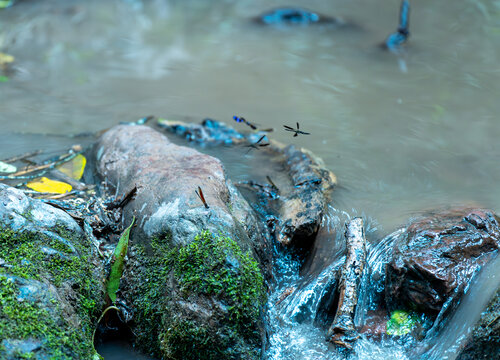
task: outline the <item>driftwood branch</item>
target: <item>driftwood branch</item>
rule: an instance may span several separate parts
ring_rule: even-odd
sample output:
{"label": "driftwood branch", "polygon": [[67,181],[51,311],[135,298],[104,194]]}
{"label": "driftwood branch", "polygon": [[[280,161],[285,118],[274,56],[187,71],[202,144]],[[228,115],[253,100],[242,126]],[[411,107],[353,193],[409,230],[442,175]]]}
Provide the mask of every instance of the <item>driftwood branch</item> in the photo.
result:
{"label": "driftwood branch", "polygon": [[339,297],[338,306],[334,320],[328,331],[327,340],[337,345],[348,349],[352,349],[352,344],[359,336],[354,325],[354,318],[358,297],[358,290],[366,260],[366,243],[363,225],[363,220],[360,218],[355,218],[346,224],[346,238],[347,252],[345,262],[341,270],[341,274],[338,288],[339,292]]}

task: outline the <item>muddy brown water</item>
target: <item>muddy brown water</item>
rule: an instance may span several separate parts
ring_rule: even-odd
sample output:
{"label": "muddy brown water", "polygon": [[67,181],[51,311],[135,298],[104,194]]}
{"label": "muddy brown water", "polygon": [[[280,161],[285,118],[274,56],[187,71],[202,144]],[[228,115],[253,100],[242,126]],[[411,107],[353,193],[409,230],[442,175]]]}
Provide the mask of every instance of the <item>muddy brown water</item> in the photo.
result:
{"label": "muddy brown water", "polygon": [[[294,1],[262,0],[217,1],[51,0],[44,1],[24,0],[14,7],[0,12],[0,51],[16,56],[15,70],[8,82],[0,82],[0,159],[36,147],[64,148],[69,142],[64,137],[52,136],[46,139],[25,133],[61,135],[100,130],[122,121],[132,121],[149,114],[170,118],[189,116],[192,120],[208,117],[231,122],[233,115],[240,115],[263,126],[277,129],[270,136],[280,141],[306,147],[321,157],[336,174],[340,182],[333,203],[339,214],[362,215],[371,220],[375,240],[392,231],[410,217],[427,209],[456,204],[477,204],[500,212],[500,121],[500,69],[500,0],[413,1],[410,20],[411,36],[407,52],[400,57],[381,51],[377,46],[397,25],[398,0],[369,1],[323,0]],[[249,22],[249,18],[273,7],[285,5],[303,6],[325,14],[341,16],[359,26],[355,28],[337,29],[325,26],[282,28],[263,28]],[[226,158],[231,177],[243,181],[252,173],[259,177],[259,161],[233,151]],[[291,346],[290,355],[276,355],[273,359],[286,359],[291,355],[315,360],[316,350],[300,353],[300,342]],[[312,135],[294,138],[281,127],[297,123]],[[327,266],[330,240],[320,243],[316,255]]]}

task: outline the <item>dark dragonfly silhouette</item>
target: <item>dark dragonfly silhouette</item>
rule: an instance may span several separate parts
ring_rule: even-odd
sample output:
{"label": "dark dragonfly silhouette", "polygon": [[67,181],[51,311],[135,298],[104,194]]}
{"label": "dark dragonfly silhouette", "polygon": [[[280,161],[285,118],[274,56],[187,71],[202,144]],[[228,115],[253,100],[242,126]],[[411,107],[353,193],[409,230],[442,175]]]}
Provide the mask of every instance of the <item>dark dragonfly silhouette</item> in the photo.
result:
{"label": "dark dragonfly silhouette", "polygon": [[233,116],[233,118],[236,122],[240,123],[244,123],[254,130],[257,130],[257,126],[247,121],[245,118],[237,116]]}
{"label": "dark dragonfly silhouette", "polygon": [[254,149],[258,150],[260,146],[261,147],[265,147],[270,145],[270,143],[266,143],[264,144],[260,142],[266,137],[266,135],[262,135],[264,136],[260,137],[258,141],[254,143],[245,146],[249,148],[247,152],[247,154],[250,150]]}
{"label": "dark dragonfly silhouette", "polygon": [[401,50],[401,46],[407,41],[410,34],[409,27],[409,23],[410,5],[409,0],[403,0],[400,7],[399,20],[399,25],[396,32],[393,33],[388,36],[383,45],[384,47],[393,52],[398,52]]}
{"label": "dark dragonfly silhouette", "polygon": [[310,133],[302,131],[299,129],[300,127],[299,123],[297,121],[297,128],[295,129],[291,127],[284,125],[285,130],[287,131],[294,132],[294,137],[298,136],[300,134],[306,135],[310,135]]}
{"label": "dark dragonfly silhouette", "polygon": [[209,209],[209,206],[206,201],[201,188],[202,187],[198,186],[198,190],[195,190],[195,192],[199,198],[202,202],[206,209]]}

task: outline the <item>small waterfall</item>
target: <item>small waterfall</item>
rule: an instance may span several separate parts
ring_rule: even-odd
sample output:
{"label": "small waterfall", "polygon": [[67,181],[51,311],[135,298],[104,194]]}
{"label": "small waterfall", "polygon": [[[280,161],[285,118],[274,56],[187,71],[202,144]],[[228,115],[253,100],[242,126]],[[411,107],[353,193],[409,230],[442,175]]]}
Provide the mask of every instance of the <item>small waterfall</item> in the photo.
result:
{"label": "small waterfall", "polygon": [[[298,260],[280,250],[277,250],[275,268],[276,285],[268,301],[269,346],[265,358],[269,360],[335,360],[344,359],[345,356],[326,340],[327,325],[324,319],[318,317],[318,312],[324,305],[325,298],[332,288],[336,287],[337,274],[345,259],[344,253],[345,249],[344,228],[345,224],[352,216],[346,212],[335,209],[330,205],[328,212],[324,217],[322,227],[309,256],[305,261]],[[369,220],[365,220],[365,233],[371,234],[376,231],[376,224]]]}
{"label": "small waterfall", "polygon": [[355,323],[358,328],[362,326],[365,322],[366,315],[369,310],[375,310],[381,306],[384,300],[385,278],[385,266],[392,256],[392,250],[395,239],[406,230],[403,228],[396,231],[386,237],[373,247],[368,244],[367,266],[365,268],[363,275],[362,283],[360,287],[361,291],[359,295],[355,318]]}

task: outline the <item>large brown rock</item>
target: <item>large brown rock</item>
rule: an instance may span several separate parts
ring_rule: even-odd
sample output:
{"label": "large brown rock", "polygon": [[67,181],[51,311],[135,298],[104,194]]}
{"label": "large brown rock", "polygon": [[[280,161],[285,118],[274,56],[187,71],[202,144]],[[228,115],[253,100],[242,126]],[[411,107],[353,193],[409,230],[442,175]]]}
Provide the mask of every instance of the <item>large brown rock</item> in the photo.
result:
{"label": "large brown rock", "polygon": [[[175,244],[185,244],[202,229],[217,231],[223,229],[251,234],[256,246],[262,243],[255,229],[256,223],[253,218],[249,206],[226,177],[222,163],[217,159],[190,148],[176,145],[170,142],[167,137],[148,127],[121,125],[113,128],[105,133],[100,139],[97,145],[98,173],[116,187],[117,194],[124,194],[137,186],[135,201],[129,202],[124,209],[124,221],[127,225],[135,215],[139,226],[135,230],[135,234],[149,238],[168,232]],[[203,194],[210,208],[206,209],[194,191],[202,187]]]}
{"label": "large brown rock", "polygon": [[388,264],[386,270],[386,298],[390,308],[402,306],[409,307],[416,306],[419,310],[435,314],[441,311],[444,305],[449,309],[459,299],[475,273],[497,253],[500,245],[500,234],[499,219],[492,211],[481,209],[466,209],[462,208],[434,213],[426,217],[415,221],[395,240],[392,260]]}
{"label": "large brown rock", "polygon": [[[253,359],[259,357],[262,343],[263,322],[259,311],[263,298],[263,280],[255,258],[262,264],[269,264],[270,252],[266,244],[267,235],[255,217],[250,206],[226,177],[224,167],[218,159],[201,153],[193,149],[173,144],[163,135],[147,126],[115,126],[101,136],[96,146],[97,168],[100,175],[116,187],[118,194],[124,194],[137,186],[136,198],[125,205],[123,211],[125,224],[129,224],[135,215],[138,227],[132,231],[129,258],[122,280],[120,296],[134,313],[133,330],[141,347],[161,358],[182,359]],[[194,191],[200,186],[210,208],[205,207]]]}

